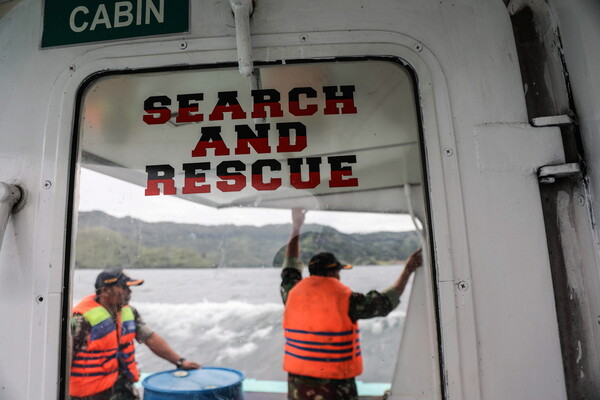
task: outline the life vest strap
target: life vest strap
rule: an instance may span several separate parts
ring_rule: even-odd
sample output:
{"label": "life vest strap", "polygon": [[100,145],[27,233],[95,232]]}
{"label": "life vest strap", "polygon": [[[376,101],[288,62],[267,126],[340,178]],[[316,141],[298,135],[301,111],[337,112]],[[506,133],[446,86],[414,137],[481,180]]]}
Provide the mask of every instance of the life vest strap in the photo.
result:
{"label": "life vest strap", "polygon": [[326,362],[330,363],[337,362],[343,362],[352,360],[352,355],[346,357],[336,358],[330,358],[314,357],[302,356],[292,353],[288,351],[285,351],[285,354],[307,361]]}
{"label": "life vest strap", "polygon": [[92,326],[90,332],[91,340],[99,340],[110,334],[115,331],[116,327],[114,322],[112,318],[108,318]]}
{"label": "life vest strap", "polygon": [[82,377],[101,376],[105,376],[114,374],[118,372],[118,369],[114,369],[114,370],[102,372],[86,373],[71,372],[71,376],[78,377]]}
{"label": "life vest strap", "polygon": [[77,354],[83,353],[94,354],[109,353],[113,353],[117,351],[119,349],[117,348],[109,348],[111,349],[101,350],[83,350],[83,349],[78,351]]}
{"label": "life vest strap", "polygon": [[285,329],[286,332],[317,335],[320,336],[344,336],[351,335],[355,332],[353,330],[338,332],[327,332],[311,331],[292,329]]}
{"label": "life vest strap", "polygon": [[119,358],[120,360],[124,360],[129,358],[133,356],[135,353],[134,349],[133,351],[129,352],[120,352],[119,354]]}
{"label": "life vest strap", "polygon": [[352,353],[354,347],[350,347],[331,349],[320,347],[311,347],[301,346],[291,343],[288,341],[286,345],[297,349],[309,352],[320,353],[337,354],[341,354]]}
{"label": "life vest strap", "polygon": [[335,342],[321,342],[309,341],[294,339],[287,337],[286,336],[286,340],[289,342],[308,345],[317,345],[338,346],[349,346],[353,344],[353,341]]}

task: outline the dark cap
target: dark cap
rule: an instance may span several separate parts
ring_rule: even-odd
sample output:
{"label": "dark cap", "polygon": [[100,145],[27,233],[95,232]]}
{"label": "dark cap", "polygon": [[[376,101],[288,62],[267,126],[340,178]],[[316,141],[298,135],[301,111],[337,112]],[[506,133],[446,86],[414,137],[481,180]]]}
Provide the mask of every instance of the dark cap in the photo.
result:
{"label": "dark cap", "polygon": [[145,281],[141,280],[135,280],[126,275],[122,269],[109,269],[101,272],[97,277],[95,285],[95,289],[117,285],[124,287],[127,286],[136,286],[140,285]]}
{"label": "dark cap", "polygon": [[327,252],[323,252],[317,254],[313,256],[309,262],[309,271],[326,271],[346,269],[351,269],[353,265],[345,265],[339,262],[339,260],[331,253]]}

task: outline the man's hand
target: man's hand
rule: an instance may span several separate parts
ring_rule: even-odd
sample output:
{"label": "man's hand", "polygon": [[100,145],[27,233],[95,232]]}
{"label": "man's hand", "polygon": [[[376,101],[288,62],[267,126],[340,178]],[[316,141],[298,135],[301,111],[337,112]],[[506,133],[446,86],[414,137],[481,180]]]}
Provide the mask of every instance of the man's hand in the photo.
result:
{"label": "man's hand", "polygon": [[404,269],[399,277],[393,285],[393,286],[401,296],[403,292],[410,276],[417,268],[421,267],[423,262],[422,257],[422,249],[420,249],[412,254],[407,261]]}
{"label": "man's hand", "polygon": [[195,362],[186,360],[181,364],[181,368],[185,370],[188,370],[197,369],[201,368],[201,365]]}
{"label": "man's hand", "polygon": [[[164,338],[155,332],[153,332],[144,342],[150,349],[154,353],[158,356],[170,362],[179,366],[176,362],[182,358],[177,352],[175,352],[172,348],[167,342]],[[181,368],[186,370],[193,369],[197,369],[201,367],[201,365],[192,361],[184,360],[181,364]]]}
{"label": "man's hand", "polygon": [[423,264],[422,253],[422,249],[419,249],[414,253],[410,256],[405,266],[405,268],[408,272],[412,273],[413,272]]}

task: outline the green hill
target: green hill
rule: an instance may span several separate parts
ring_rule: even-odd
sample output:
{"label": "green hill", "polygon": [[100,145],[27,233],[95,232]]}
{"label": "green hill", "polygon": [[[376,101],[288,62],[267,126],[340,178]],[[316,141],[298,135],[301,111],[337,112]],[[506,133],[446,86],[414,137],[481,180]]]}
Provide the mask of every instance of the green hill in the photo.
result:
{"label": "green hill", "polygon": [[[228,225],[208,226],[166,222],[150,223],[128,217],[116,218],[99,211],[79,213],[76,247],[76,268],[89,268],[100,269],[109,267],[138,268],[200,268],[223,267],[227,268],[280,266],[291,229],[291,224],[269,225],[261,227]],[[420,246],[416,232],[381,232],[365,234],[344,234],[330,227],[312,224],[308,224],[303,227],[301,238],[302,259],[307,262],[310,256],[320,251],[334,252],[342,262],[358,265],[372,265],[395,264],[405,259]]]}

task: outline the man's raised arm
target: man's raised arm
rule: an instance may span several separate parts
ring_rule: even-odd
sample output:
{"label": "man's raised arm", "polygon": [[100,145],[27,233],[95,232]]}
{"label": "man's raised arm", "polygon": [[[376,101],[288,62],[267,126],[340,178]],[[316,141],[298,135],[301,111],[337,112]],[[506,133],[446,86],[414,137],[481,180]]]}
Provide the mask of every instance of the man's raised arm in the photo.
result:
{"label": "man's raised arm", "polygon": [[304,223],[306,210],[300,208],[292,208],[292,230],[288,244],[286,248],[281,276],[282,278],[280,289],[281,296],[284,303],[286,302],[289,292],[302,278],[303,265],[300,256],[300,232]]}
{"label": "man's raised arm", "polygon": [[293,258],[300,259],[300,250],[299,239],[300,231],[303,225],[305,219],[305,215],[306,211],[300,208],[292,208],[292,222],[293,222],[291,235],[287,246],[285,255],[286,259]]}
{"label": "man's raised arm", "polygon": [[413,272],[423,264],[422,253],[422,249],[419,249],[409,257],[408,261],[406,262],[404,270],[396,281],[392,286],[401,296],[403,292],[410,276]]}

